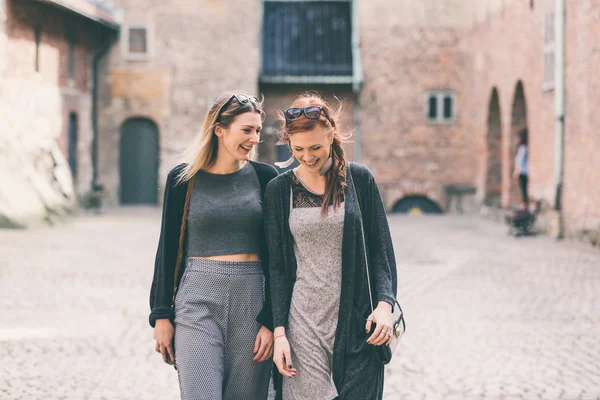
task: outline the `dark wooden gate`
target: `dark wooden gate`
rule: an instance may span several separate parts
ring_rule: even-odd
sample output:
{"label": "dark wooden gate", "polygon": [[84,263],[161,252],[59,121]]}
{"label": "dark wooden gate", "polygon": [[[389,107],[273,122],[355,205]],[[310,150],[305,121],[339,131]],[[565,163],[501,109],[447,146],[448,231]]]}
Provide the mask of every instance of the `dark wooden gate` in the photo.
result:
{"label": "dark wooden gate", "polygon": [[158,176],[159,137],[157,127],[152,121],[141,118],[127,120],[121,129],[120,156],[120,198],[122,204],[157,204]]}

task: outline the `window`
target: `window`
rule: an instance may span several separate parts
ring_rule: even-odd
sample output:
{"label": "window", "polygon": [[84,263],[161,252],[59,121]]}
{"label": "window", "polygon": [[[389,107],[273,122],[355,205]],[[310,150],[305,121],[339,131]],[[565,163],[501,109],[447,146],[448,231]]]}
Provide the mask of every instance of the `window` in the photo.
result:
{"label": "window", "polygon": [[445,95],[444,97],[443,112],[443,116],[444,120],[451,120],[453,116],[452,108],[453,106],[453,98],[449,95]]}
{"label": "window", "polygon": [[431,95],[429,96],[429,100],[428,109],[429,109],[428,113],[429,119],[434,120],[436,120],[438,116],[438,108],[437,103],[438,105],[438,99],[436,95]]}
{"label": "window", "polygon": [[555,14],[552,12],[546,14],[544,26],[544,58],[543,81],[543,90],[551,90],[554,88],[555,70]]}
{"label": "window", "polygon": [[41,33],[41,26],[37,25],[34,26],[35,50],[35,71],[38,72],[40,71],[40,55]]}
{"label": "window", "polygon": [[129,33],[129,53],[142,54],[147,53],[147,41],[146,34],[147,32],[145,28],[130,28]]}
{"label": "window", "polygon": [[455,94],[451,91],[432,91],[427,94],[427,99],[426,110],[427,116],[430,122],[443,123],[450,123],[455,121]]}
{"label": "window", "polygon": [[139,60],[144,60],[149,58],[150,54],[150,35],[151,29],[147,26],[142,24],[140,25],[130,25],[124,29],[123,48],[125,57],[128,59]]}
{"label": "window", "polygon": [[70,79],[75,79],[76,75],[76,36],[74,31],[70,31],[68,37],[68,75]]}
{"label": "window", "polygon": [[339,0],[337,1],[264,1],[263,6],[262,56],[261,81],[270,83],[291,82],[299,82],[305,79],[310,82],[323,78],[328,82],[351,83],[353,71],[352,36],[352,2]]}

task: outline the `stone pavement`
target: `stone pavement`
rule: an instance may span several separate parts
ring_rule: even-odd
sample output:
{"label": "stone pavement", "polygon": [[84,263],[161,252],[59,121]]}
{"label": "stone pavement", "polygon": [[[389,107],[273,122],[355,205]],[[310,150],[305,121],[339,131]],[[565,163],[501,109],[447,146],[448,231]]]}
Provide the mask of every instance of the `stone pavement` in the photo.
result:
{"label": "stone pavement", "polygon": [[[390,216],[399,269],[399,297],[405,310],[408,330],[387,371],[385,399],[600,399],[600,250],[573,243],[556,242],[547,237],[511,238],[502,225],[471,216],[416,217]],[[55,227],[23,231],[0,231],[0,399],[178,399],[177,372],[163,363],[154,351],[152,332],[147,323],[148,296],[160,219],[160,210],[148,208],[120,208],[100,217],[84,216]]]}

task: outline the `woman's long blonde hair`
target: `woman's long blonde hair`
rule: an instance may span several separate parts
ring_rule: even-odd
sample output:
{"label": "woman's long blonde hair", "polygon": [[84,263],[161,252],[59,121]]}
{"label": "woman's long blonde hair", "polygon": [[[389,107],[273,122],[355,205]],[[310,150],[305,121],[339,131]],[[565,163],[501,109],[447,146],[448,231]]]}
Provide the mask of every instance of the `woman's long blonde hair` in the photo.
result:
{"label": "woman's long blonde hair", "polygon": [[[226,93],[220,96],[210,108],[204,120],[201,131],[194,139],[190,147],[183,155],[183,162],[186,164],[178,178],[178,183],[189,181],[200,169],[205,170],[213,166],[217,159],[218,155],[218,138],[215,133],[215,129],[218,125],[227,130],[236,117],[247,112],[255,112],[260,114],[263,121],[265,115],[263,109],[263,99],[259,100],[247,94],[239,93]],[[234,95],[248,97],[248,102],[240,103]],[[256,146],[250,154],[250,159],[254,159],[256,154]]]}

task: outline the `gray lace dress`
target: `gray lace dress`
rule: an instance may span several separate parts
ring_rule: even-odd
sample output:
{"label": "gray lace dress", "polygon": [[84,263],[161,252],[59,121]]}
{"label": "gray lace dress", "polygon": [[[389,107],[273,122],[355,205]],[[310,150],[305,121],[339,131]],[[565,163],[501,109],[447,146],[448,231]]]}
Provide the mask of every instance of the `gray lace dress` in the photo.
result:
{"label": "gray lace dress", "polygon": [[291,208],[289,223],[294,242],[294,248],[297,264],[297,274],[292,296],[286,333],[290,344],[293,367],[297,369],[297,376],[283,379],[283,397],[287,400],[315,399],[328,400],[336,398],[338,394],[332,379],[332,363],[341,289],[342,245],[344,218],[344,203],[334,213],[332,205],[327,216],[321,216],[321,205],[324,197],[313,193],[304,185],[294,173],[292,180]]}

